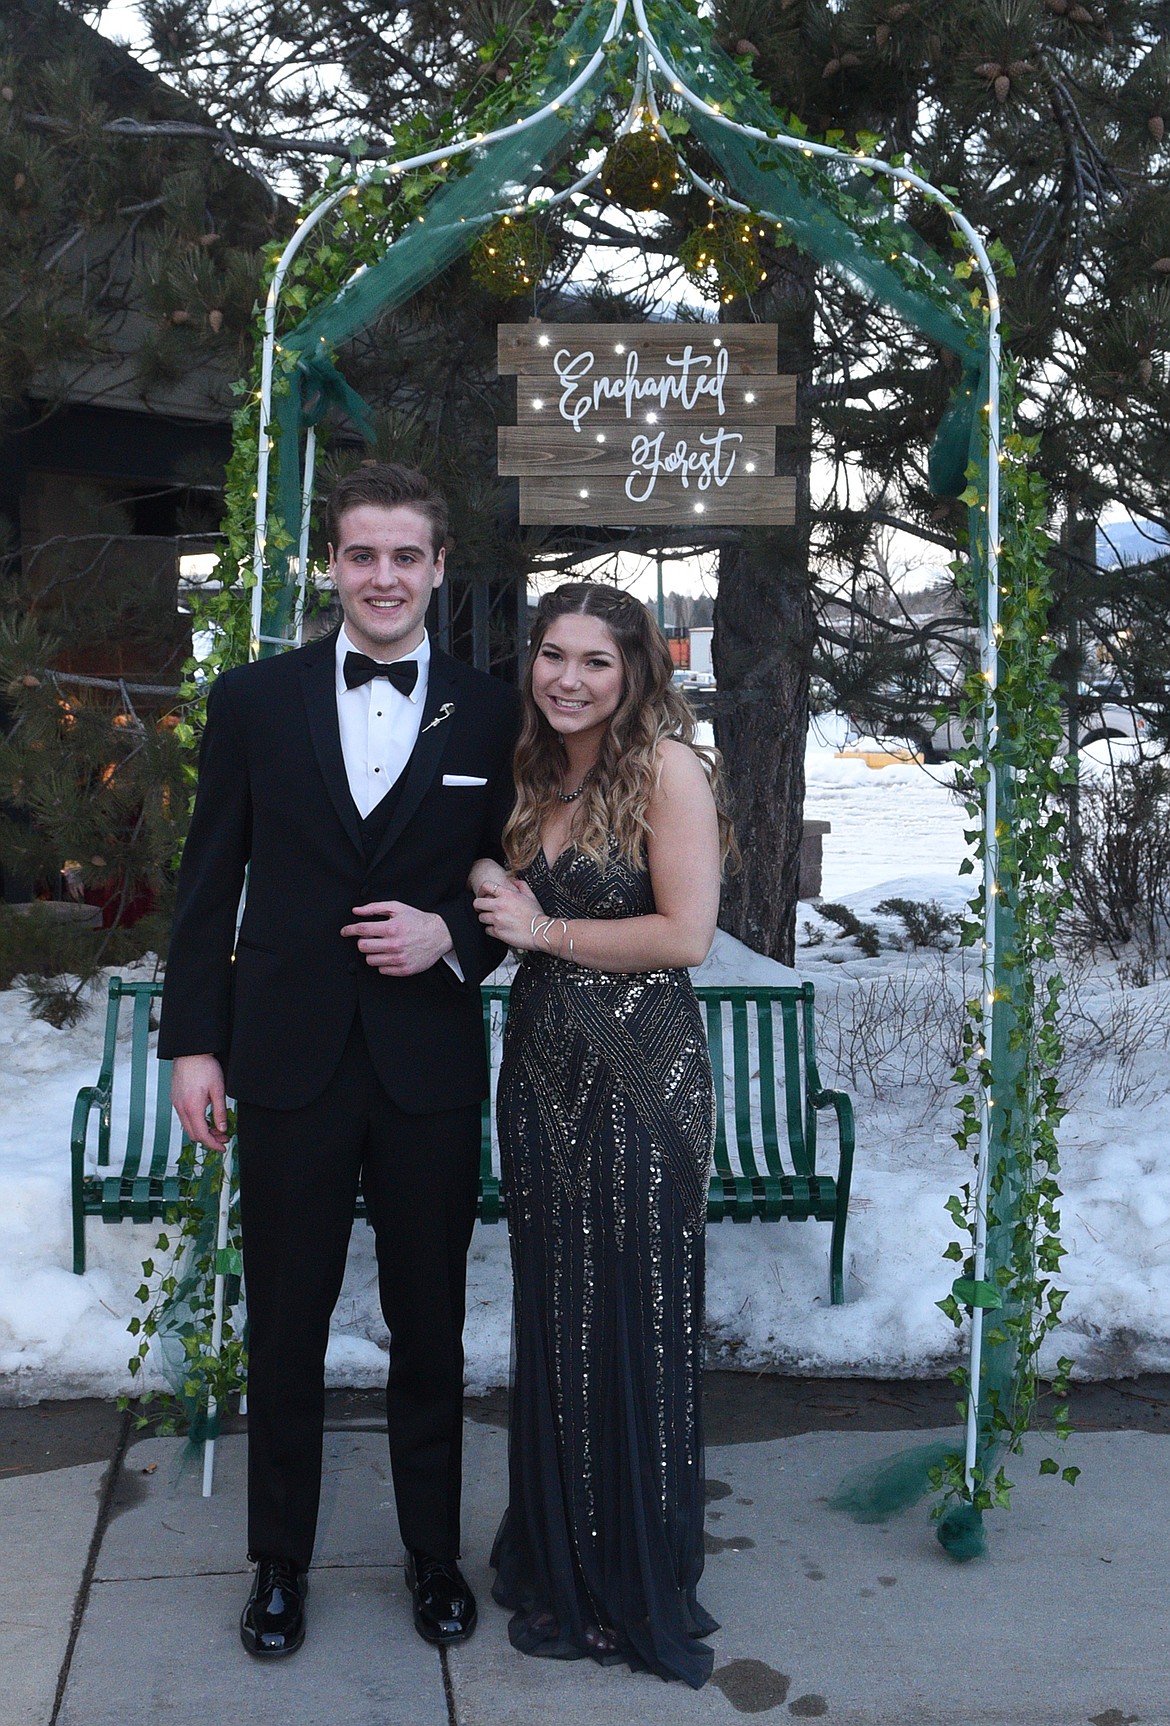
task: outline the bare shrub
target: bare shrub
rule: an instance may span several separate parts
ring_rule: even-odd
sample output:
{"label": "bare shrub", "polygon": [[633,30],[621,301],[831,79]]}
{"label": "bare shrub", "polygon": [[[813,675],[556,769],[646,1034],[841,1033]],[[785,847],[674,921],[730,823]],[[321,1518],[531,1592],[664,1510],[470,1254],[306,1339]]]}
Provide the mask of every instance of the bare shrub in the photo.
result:
{"label": "bare shrub", "polygon": [[1083,783],[1079,789],[1079,838],[1073,853],[1070,883],[1072,906],[1066,918],[1065,937],[1073,945],[1094,954],[1100,947],[1127,966],[1130,981],[1140,985],[1170,973],[1170,768],[1161,760],[1117,764],[1099,781]]}
{"label": "bare shrub", "polygon": [[1158,1083],[1140,1073],[1140,1058],[1145,1054],[1170,1048],[1170,993],[1165,986],[1134,986],[1125,974],[1119,974],[1118,983],[1094,999],[1089,995],[1090,969],[1083,959],[1073,959],[1064,969],[1064,986],[1059,1025],[1064,1049],[1059,1078],[1065,1106],[1076,1106],[1090,1080],[1107,1074],[1107,1099],[1110,1107],[1122,1107],[1163,1095],[1170,1086],[1170,1077]]}
{"label": "bare shrub", "polygon": [[940,952],[931,963],[907,963],[905,967],[822,996],[818,1041],[826,1062],[852,1087],[880,1099],[901,1088],[925,1086],[937,1094],[949,1084],[961,1053],[966,998],[974,986],[969,973],[975,962],[965,950],[946,959]]}

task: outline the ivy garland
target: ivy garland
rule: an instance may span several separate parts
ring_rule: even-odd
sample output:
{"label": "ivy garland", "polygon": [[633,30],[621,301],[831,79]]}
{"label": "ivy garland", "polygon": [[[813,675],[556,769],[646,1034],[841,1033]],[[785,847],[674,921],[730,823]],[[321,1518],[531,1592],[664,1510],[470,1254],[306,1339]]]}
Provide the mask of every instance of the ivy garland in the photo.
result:
{"label": "ivy garland", "polygon": [[[1027,466],[1035,441],[1011,432],[1002,448],[1003,586],[999,716],[1001,751],[1015,772],[1013,832],[1002,836],[999,885],[1018,905],[1015,961],[1017,1036],[1029,1051],[989,1189],[991,1207],[1012,1173],[1024,1187],[1009,1262],[999,1267],[994,1301],[973,1282],[974,1192],[968,1184],[946,1206],[967,1244],[954,1240],[944,1256],[964,1269],[941,1306],[958,1325],[974,1300],[1005,1310],[987,1341],[1011,1337],[1018,1354],[1011,1399],[990,1398],[990,1418],[1009,1453],[1018,1452],[1035,1403],[1039,1347],[1058,1323],[1064,1295],[1050,1280],[1060,1261],[1057,1130],[1062,1114],[1056,1079],[1061,1043],[1056,1018],[1061,985],[1052,968],[1056,919],[1066,899],[1059,806],[1065,778],[1052,761],[1060,746],[1060,712],[1045,640],[1050,599],[1044,484]],[[216,1213],[224,1159],[187,1149],[175,1232],[160,1234],[155,1251],[174,1255],[169,1271],[145,1260],[139,1297],[148,1311],[129,1326],[140,1342],[129,1369],[138,1376],[152,1341],[164,1327],[164,1309],[182,1294],[189,1313],[180,1331],[187,1372],[175,1409],[206,1409],[210,1395],[222,1409],[240,1385],[245,1353],[227,1315],[219,1360],[211,1350],[211,1290],[217,1270],[235,1275],[239,1266],[238,1208],[233,1200],[228,1254],[218,1255],[207,1225]],[[176,735],[193,753],[209,683],[220,670],[248,658],[264,294],[255,317],[255,358],[250,376],[235,386],[241,403],[233,417],[233,452],[227,467],[222,588],[196,596],[193,627],[208,634],[211,649],[197,668],[189,665],[185,711]],[[459,160],[403,176],[379,168],[339,204],[293,261],[280,302],[284,329],[335,294],[359,264],[375,262],[401,230],[420,215],[433,189],[463,168]],[[789,158],[802,185],[886,259],[906,286],[953,314],[954,290],[905,251],[905,228],[820,174],[815,162],[795,153]],[[399,134],[403,156],[500,124],[524,93],[511,83],[497,87],[474,112],[439,128],[419,116]],[[961,1066],[957,1143],[969,1152],[978,1144],[980,1097],[990,1076],[981,1053],[982,1005],[970,1002]],[[972,673],[965,696],[967,791],[977,856],[981,851],[981,792],[991,766],[981,761],[975,740],[988,692],[982,678]],[[960,1458],[941,1469],[935,1483],[978,1510],[1005,1503],[1011,1487],[1002,1470],[968,1488]],[[731,88],[720,109],[728,118],[767,99],[741,61],[723,63]],[[982,940],[982,888],[973,897],[962,940],[969,946]],[[986,298],[977,282],[966,290],[973,330],[986,318]],[[972,607],[978,609],[970,562],[952,565]],[[536,89],[554,40],[538,43],[529,88]],[[880,155],[881,139],[860,132],[852,145],[858,155]],[[684,116],[663,108],[663,130],[677,136],[690,130]],[[273,393],[287,391],[292,358],[278,356]],[[353,170],[336,167],[319,197],[338,189]],[[994,240],[987,248],[997,268],[1011,268],[1006,250]],[[967,282],[974,268],[965,254],[952,269],[955,280]],[[265,293],[281,253],[277,246],[265,257]],[[288,532],[270,520],[269,545],[289,544]],[[1054,1389],[1064,1397],[1071,1363],[1062,1359]],[[1069,1432],[1066,1402],[1055,1409],[1058,1435]],[[784,122],[797,137],[812,137],[795,115]],[[978,474],[960,501],[978,503]],[[952,1375],[960,1390],[970,1391],[965,1367]],[[828,132],[822,141],[843,147],[844,133]],[[558,13],[550,28],[563,31],[569,14]],[[1058,1463],[1047,1457],[1041,1471],[1058,1472]],[[773,160],[761,144],[759,164]],[[185,770],[194,789],[194,759]],[[490,60],[499,43],[480,50]]]}
{"label": "ivy garland", "polygon": [[[1015,1348],[1013,1381],[1007,1398],[995,1387],[982,1391],[980,1417],[1008,1454],[1019,1454],[1037,1399],[1039,1354],[1044,1341],[1058,1326],[1066,1292],[1053,1281],[1066,1250],[1061,1242],[1058,1129],[1064,1115],[1057,1077],[1063,1047],[1057,1016],[1064,983],[1054,968],[1057,923],[1069,900],[1064,808],[1071,774],[1064,759],[1060,693],[1051,676],[1052,649],[1047,635],[1051,604],[1047,487],[1029,464],[1040,440],[1010,430],[1002,443],[999,677],[996,694],[999,744],[986,760],[976,740],[988,717],[988,687],[977,669],[967,675],[962,716],[967,747],[958,755],[976,862],[965,859],[960,872],[971,873],[985,857],[982,796],[992,772],[1011,769],[1011,819],[999,821],[996,890],[1013,910],[1013,945],[1007,970],[1014,1018],[1009,1051],[1022,1054],[1010,1096],[997,1099],[1005,1122],[993,1140],[987,1191],[989,1232],[1011,1220],[996,1209],[1004,1193],[1017,1198],[1009,1250],[988,1282],[974,1281],[975,1200],[969,1184],[946,1205],[960,1233],[943,1255],[962,1270],[940,1307],[958,1328],[976,1306],[984,1310],[984,1344]],[[955,1143],[974,1156],[979,1147],[981,1099],[992,1073],[983,1048],[985,1004],[980,996],[968,1002],[961,1061],[953,1077],[961,1087]],[[962,1458],[950,1458],[935,1477],[946,1498],[968,1503],[977,1512],[1007,1505],[1012,1485],[1000,1462],[993,1476],[966,1481]],[[1069,1436],[1068,1391],[1072,1360],[1061,1356],[1052,1382],[1055,1432],[1062,1441]],[[982,878],[964,920],[961,944],[977,948],[983,940],[986,899]],[[962,558],[950,565],[975,615],[982,606],[971,561]],[[1003,423],[1013,425],[1016,390],[1015,367],[1007,367],[1003,395]],[[1080,1470],[1044,1457],[1039,1470],[1074,1483]],[[981,503],[979,470],[972,468],[961,501],[969,507]],[[972,1388],[968,1364],[952,1373],[965,1407]]]}
{"label": "ivy garland", "polygon": [[[225,1411],[247,1375],[245,1337],[235,1322],[242,1269],[238,1185],[233,1172],[227,1248],[217,1249],[219,1202],[226,1166],[224,1157],[184,1140],[178,1166],[179,1197],[154,1244],[154,1256],[142,1261],[143,1280],[135,1294],[145,1311],[131,1318],[127,1327],[138,1344],[128,1364],[131,1377],[138,1382],[152,1352],[160,1356],[170,1391],[145,1390],[139,1395],[135,1423],[139,1429],[148,1425],[151,1405],[157,1402],[163,1410],[156,1430],[165,1435],[174,1433],[182,1419],[192,1442],[217,1435],[208,1418],[209,1408]],[[226,1277],[220,1351],[213,1350],[214,1286],[218,1272]],[[235,1135],[234,1111],[229,1111],[229,1131]],[[129,1397],[118,1398],[119,1409],[129,1408]]]}

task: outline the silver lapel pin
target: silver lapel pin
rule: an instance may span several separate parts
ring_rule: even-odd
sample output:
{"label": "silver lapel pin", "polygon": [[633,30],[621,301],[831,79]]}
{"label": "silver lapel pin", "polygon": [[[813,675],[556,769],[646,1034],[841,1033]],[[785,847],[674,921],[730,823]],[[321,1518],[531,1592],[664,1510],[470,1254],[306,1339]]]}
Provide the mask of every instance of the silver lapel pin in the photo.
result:
{"label": "silver lapel pin", "polygon": [[449,718],[454,711],[455,703],[447,701],[443,703],[438,713],[427,726],[422,727],[421,735],[440,725]]}

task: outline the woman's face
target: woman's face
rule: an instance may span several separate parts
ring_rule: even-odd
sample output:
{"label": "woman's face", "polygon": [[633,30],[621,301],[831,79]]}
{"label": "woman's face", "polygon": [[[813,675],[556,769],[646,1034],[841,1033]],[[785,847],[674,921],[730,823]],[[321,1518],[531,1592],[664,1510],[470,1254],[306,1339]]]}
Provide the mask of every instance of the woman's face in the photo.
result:
{"label": "woman's face", "polygon": [[563,739],[598,740],[623,699],[624,675],[619,649],[607,624],[596,618],[572,613],[552,620],[534,659],[532,673],[533,700],[549,724]]}

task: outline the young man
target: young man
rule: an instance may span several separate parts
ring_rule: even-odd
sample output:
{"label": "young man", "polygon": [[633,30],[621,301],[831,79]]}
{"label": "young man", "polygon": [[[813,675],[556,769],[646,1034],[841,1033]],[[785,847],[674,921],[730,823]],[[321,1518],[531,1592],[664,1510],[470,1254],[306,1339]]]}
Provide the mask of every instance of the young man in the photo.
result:
{"label": "young man", "polygon": [[[301,1645],[320,1487],[325,1358],[330,1316],[340,1290],[359,1181],[375,1233],[382,1309],[391,1334],[387,1419],[393,1480],[416,1628],[431,1643],[461,1641],[475,1628],[476,1602],[458,1569],[465,1264],[477,1201],[481,1102],[488,1085],[478,985],[504,952],[483,934],[465,883],[475,857],[495,854],[512,801],[511,757],[519,708],[514,691],[430,646],[423,619],[444,574],[447,507],[422,474],[396,465],[368,465],[339,482],[327,504],[330,568],[345,617],[340,629],[302,649],[224,673],[209,697],[196,803],[182,866],[162,1011],[159,1054],[174,1061],[172,1099],[186,1133],[215,1150],[226,1143],[226,1095],[236,1098],[245,1278],[249,1316],[249,1554],[257,1569],[240,1628],[245,1648],[262,1659],[286,1655]],[[235,923],[246,870],[248,892],[238,935]]]}

